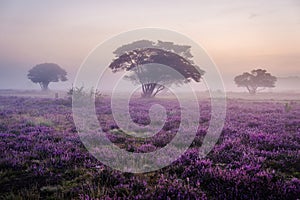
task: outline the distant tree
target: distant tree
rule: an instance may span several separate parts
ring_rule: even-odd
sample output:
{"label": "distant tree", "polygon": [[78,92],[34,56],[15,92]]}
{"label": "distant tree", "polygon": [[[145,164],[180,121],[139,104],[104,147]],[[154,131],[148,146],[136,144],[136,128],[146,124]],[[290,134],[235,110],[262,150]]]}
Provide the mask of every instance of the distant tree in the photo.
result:
{"label": "distant tree", "polygon": [[50,82],[67,81],[67,76],[66,78],[67,72],[58,65],[53,63],[43,63],[37,65],[31,69],[29,71],[27,76],[31,81],[35,83],[39,83],[40,86],[43,91],[44,91],[48,90],[48,86]]}
{"label": "distant tree", "polygon": [[177,45],[171,42],[166,42],[158,41],[157,43],[146,40],[142,40],[124,45],[115,50],[116,59],[110,64],[109,68],[111,68],[113,72],[124,70],[133,72],[129,75],[126,78],[136,84],[142,84],[142,97],[153,97],[165,88],[165,85],[170,85],[174,84],[179,85],[193,80],[199,82],[204,73],[205,72],[197,67],[192,60],[192,55],[190,51],[191,46],[181,45]]}
{"label": "distant tree", "polygon": [[275,87],[275,83],[277,80],[277,78],[269,73],[266,72],[266,70],[260,69],[254,69],[256,70],[252,70],[251,73],[246,72],[241,75],[236,76],[234,79],[234,80],[238,87],[246,87],[249,93],[252,94],[256,94],[258,90],[262,90],[269,87],[269,88],[274,87]]}

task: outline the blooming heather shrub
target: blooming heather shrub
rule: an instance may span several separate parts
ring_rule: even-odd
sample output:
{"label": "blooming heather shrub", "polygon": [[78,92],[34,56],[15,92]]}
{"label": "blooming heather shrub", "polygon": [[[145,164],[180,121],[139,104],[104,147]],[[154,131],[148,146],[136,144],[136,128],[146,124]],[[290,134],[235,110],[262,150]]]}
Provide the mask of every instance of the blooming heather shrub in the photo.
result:
{"label": "blooming heather shrub", "polygon": [[186,180],[179,179],[176,177],[168,177],[168,178],[163,175],[161,175],[161,176],[156,187],[153,195],[158,199],[207,199],[206,194],[201,190],[200,185],[196,185],[196,186],[192,185],[191,187],[188,177]]}
{"label": "blooming heather shrub", "polygon": [[[169,166],[154,172],[143,174],[123,173],[109,168],[96,159],[86,150],[76,132],[76,128],[73,122],[70,104],[65,99],[55,99],[0,96],[0,196],[4,199],[132,199],[289,199],[299,199],[300,193],[300,153],[300,105],[298,101],[291,104],[292,109],[287,112],[282,103],[272,102],[255,102],[239,100],[228,100],[227,115],[221,136],[213,150],[204,158],[200,159],[197,154],[207,131],[210,118],[210,104],[207,100],[199,102],[201,116],[199,120],[195,120],[195,124],[199,125],[196,137],[190,148],[176,161]],[[145,124],[149,118],[148,110],[150,103],[159,102],[167,107],[167,120],[163,129],[152,137],[145,139],[139,139],[122,132],[112,118],[109,99],[102,98],[96,105],[99,122],[109,139],[119,147],[131,152],[150,152],[163,147],[173,139],[176,133],[176,128],[180,123],[179,108],[173,100],[131,100],[132,117],[141,124]],[[172,149],[167,154],[174,153]],[[150,102],[146,106],[144,101]],[[104,149],[103,153],[110,153]],[[162,164],[166,160],[161,158]]]}
{"label": "blooming heather shrub", "polygon": [[154,145],[150,144],[144,144],[142,145],[138,148],[137,152],[144,153],[152,152],[156,150],[156,147]]}

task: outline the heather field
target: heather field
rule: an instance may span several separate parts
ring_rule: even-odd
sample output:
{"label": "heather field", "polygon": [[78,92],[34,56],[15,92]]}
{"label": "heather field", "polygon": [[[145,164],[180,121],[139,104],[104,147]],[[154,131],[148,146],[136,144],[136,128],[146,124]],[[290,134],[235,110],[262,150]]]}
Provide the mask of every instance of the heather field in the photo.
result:
{"label": "heather field", "polygon": [[[204,158],[200,159],[198,150],[207,132],[210,120],[210,101],[206,98],[199,100],[200,114],[200,119],[194,119],[198,127],[196,136],[190,147],[179,159],[168,166],[153,172],[137,174],[120,172],[104,165],[90,154],[82,143],[77,133],[73,120],[71,99],[65,98],[53,98],[4,95],[0,97],[0,199],[155,199],[284,199],[291,200],[300,198],[300,100],[255,99],[229,98],[227,102],[227,113],[223,130],[221,136],[212,151]],[[167,109],[167,119],[162,128],[155,136],[145,139],[138,139],[131,137],[120,131],[113,119],[108,97],[102,97],[96,103],[96,107],[99,123],[109,139],[120,148],[130,152],[144,153],[154,151],[163,147],[174,138],[180,122],[180,109],[177,102],[172,99],[132,99],[131,104],[131,116],[134,122],[145,125],[149,123],[148,108],[151,103],[159,103]]]}

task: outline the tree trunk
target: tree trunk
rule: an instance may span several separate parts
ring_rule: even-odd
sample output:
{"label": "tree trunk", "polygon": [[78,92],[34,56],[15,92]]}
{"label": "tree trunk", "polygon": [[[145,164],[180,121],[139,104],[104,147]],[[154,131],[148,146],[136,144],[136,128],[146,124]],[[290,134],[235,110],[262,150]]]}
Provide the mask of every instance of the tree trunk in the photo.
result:
{"label": "tree trunk", "polygon": [[256,90],[253,89],[248,92],[252,95],[255,95],[256,94]]}
{"label": "tree trunk", "polygon": [[145,98],[149,98],[154,97],[153,94],[155,88],[157,84],[155,83],[149,83],[145,84],[142,84],[142,90],[143,92],[141,96]]}
{"label": "tree trunk", "polygon": [[164,89],[165,89],[165,86],[155,83],[149,83],[147,84],[142,84],[142,90],[143,92],[141,96],[145,98],[150,98],[155,97],[158,93]]}
{"label": "tree trunk", "polygon": [[39,83],[42,90],[43,91],[47,91],[50,89],[48,88],[49,82],[41,82]]}
{"label": "tree trunk", "polygon": [[251,87],[247,86],[247,88],[248,90],[251,95],[255,95],[257,91],[257,88],[255,87]]}

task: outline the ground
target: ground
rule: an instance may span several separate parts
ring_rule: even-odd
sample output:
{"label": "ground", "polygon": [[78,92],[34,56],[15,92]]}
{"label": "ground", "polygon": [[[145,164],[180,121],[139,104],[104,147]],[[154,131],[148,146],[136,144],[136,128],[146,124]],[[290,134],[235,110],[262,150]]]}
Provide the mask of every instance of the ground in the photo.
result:
{"label": "ground", "polygon": [[[73,120],[71,105],[71,100],[61,94],[57,100],[53,94],[44,95],[35,95],[17,92],[13,94],[5,91],[0,98],[0,199],[118,199],[271,199],[297,199],[300,195],[300,107],[299,94],[266,94],[243,98],[245,94],[229,94],[227,101],[227,114],[222,134],[213,150],[204,158],[200,159],[198,150],[207,131],[210,119],[210,104],[207,96],[199,100],[201,118],[195,122],[199,125],[196,137],[188,150],[176,161],[169,166],[157,171],[141,174],[123,173],[106,166],[96,159],[88,152],[78,136]],[[149,152],[164,147],[174,136],[179,125],[178,112],[169,112],[168,119],[162,130],[150,139],[138,140],[128,136],[119,129],[112,118],[108,97],[102,97],[97,105],[97,112],[101,126],[110,140],[121,148],[134,152]],[[143,101],[153,101],[134,99],[132,103],[133,107],[142,111],[131,114],[133,120],[141,124],[149,124],[149,117],[145,114],[147,107]],[[168,108],[179,109],[176,100],[168,98],[161,98],[155,101],[160,102]]]}

